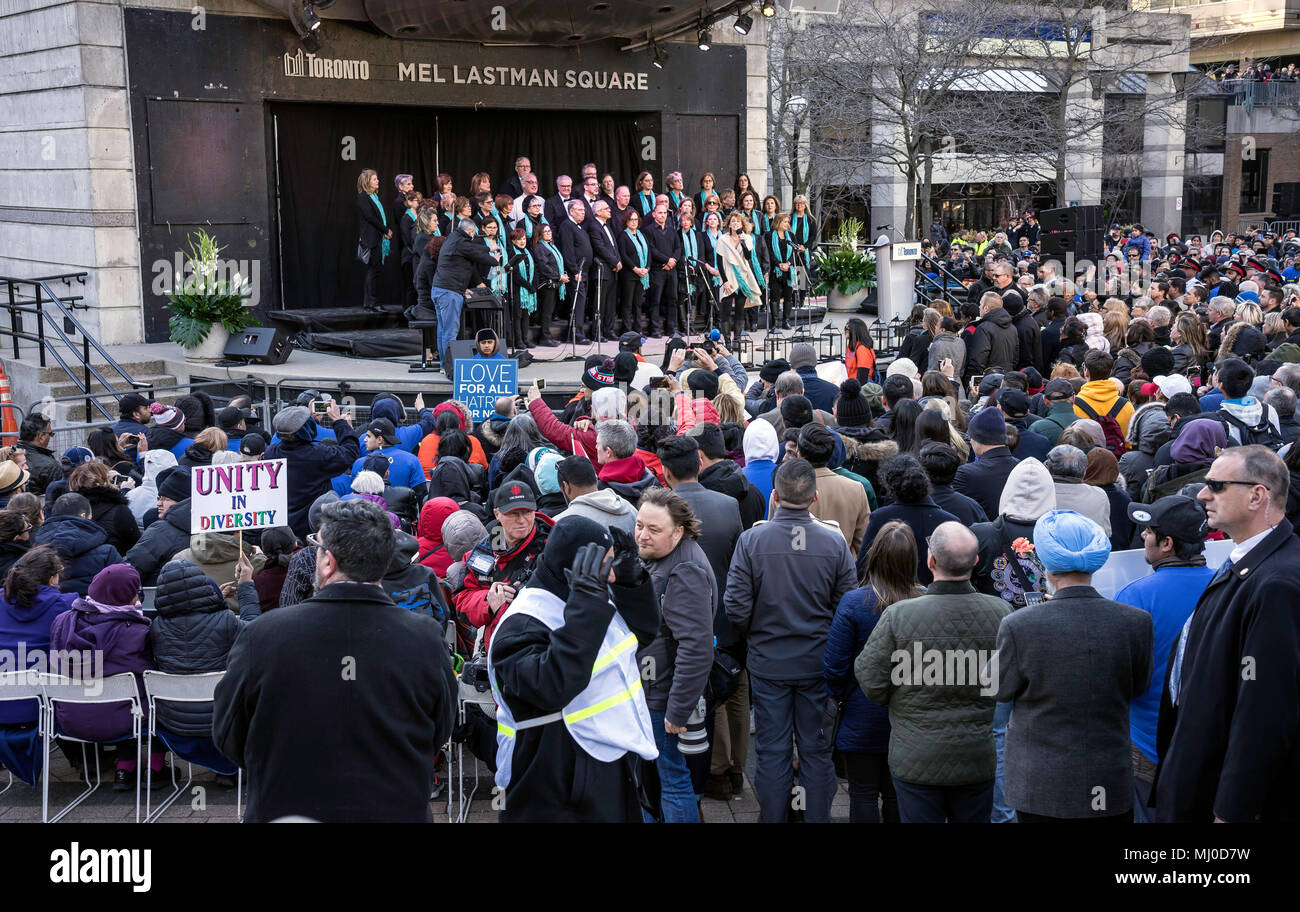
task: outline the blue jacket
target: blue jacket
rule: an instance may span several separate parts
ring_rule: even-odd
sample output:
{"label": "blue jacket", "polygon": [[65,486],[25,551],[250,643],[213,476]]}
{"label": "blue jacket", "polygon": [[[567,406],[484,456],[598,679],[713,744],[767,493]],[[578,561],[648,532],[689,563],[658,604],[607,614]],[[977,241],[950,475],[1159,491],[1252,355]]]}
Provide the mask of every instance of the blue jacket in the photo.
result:
{"label": "blue jacket", "polygon": [[1170,566],[1158,569],[1153,573],[1132,582],[1117,593],[1115,601],[1137,607],[1151,614],[1154,628],[1152,677],[1148,688],[1130,703],[1130,736],[1132,741],[1149,760],[1157,762],[1156,737],[1160,702],[1171,648],[1216,571],[1209,567]]}
{"label": "blue jacket", "polygon": [[122,562],[122,557],[113,545],[107,544],[107,532],[93,521],[77,515],[63,514],[49,516],[33,536],[33,546],[49,545],[58,553],[64,564],[61,587],[62,592],[86,595],[91,581],[98,572],[109,565]]}
{"label": "blue jacket", "polygon": [[804,383],[804,394],[809,400],[814,409],[820,409],[829,413],[833,410],[835,402],[839,394],[839,387],[821,378],[816,372],[815,367],[801,367],[797,371]]}
{"label": "blue jacket", "polygon": [[380,455],[387,457],[390,463],[386,483],[392,486],[402,486],[415,489],[427,483],[420,459],[399,443],[364,453],[353,462],[350,476],[355,477],[362,469],[365,461],[369,456]]}
{"label": "blue jacket", "polygon": [[[22,643],[27,656],[26,668],[37,667],[40,660],[45,658],[45,664],[38,670],[50,671],[46,654],[50,644],[51,626],[55,617],[70,608],[76,597],[75,593],[63,593],[52,587],[43,584],[38,590],[32,605],[26,608],[10,602],[0,592],[0,648],[16,657]],[[38,713],[36,701],[0,702],[0,726],[36,722]],[[5,670],[21,670],[15,666]]]}
{"label": "blue jacket", "polygon": [[1027,419],[1011,419],[1007,423],[1016,426],[1019,431],[1019,442],[1012,455],[1021,460],[1028,458],[1034,458],[1044,462],[1053,444],[1047,437],[1027,429]]}
{"label": "blue jacket", "polygon": [[766,518],[766,507],[773,489],[773,479],[776,463],[771,460],[756,460],[747,462],[742,471],[745,476],[762,494],[765,510],[764,518]]}
{"label": "blue jacket", "polygon": [[877,600],[874,592],[869,586],[852,590],[844,595],[837,608],[830,628],[824,657],[825,677],[830,694],[843,702],[840,726],[834,748],[843,751],[887,754],[890,732],[888,709],[870,701],[857,683],[854,673],[854,660],[862,651],[880,616],[875,610]]}

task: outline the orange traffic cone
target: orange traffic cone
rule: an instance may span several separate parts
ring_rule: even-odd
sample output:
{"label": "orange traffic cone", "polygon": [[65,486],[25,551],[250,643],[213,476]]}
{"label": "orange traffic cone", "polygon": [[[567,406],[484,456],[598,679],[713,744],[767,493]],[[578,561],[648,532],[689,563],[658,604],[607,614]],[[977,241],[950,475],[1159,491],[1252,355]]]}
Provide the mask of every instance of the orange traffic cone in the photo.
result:
{"label": "orange traffic cone", "polygon": [[11,398],[10,383],[1,361],[0,364],[0,441],[4,446],[17,444],[19,430]]}

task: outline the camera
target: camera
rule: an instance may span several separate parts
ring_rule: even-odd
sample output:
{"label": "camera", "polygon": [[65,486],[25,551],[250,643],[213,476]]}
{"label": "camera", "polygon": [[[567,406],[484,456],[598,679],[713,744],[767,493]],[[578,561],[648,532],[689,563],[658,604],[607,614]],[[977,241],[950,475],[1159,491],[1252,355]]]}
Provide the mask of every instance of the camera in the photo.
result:
{"label": "camera", "polygon": [[707,708],[705,698],[701,696],[695,709],[687,720],[685,732],[677,734],[678,750],[684,755],[702,754],[709,750],[709,743],[705,723]]}
{"label": "camera", "polygon": [[480,653],[464,664],[461,675],[461,681],[479,692],[488,692],[491,688],[490,679],[488,673],[488,661],[486,653]]}

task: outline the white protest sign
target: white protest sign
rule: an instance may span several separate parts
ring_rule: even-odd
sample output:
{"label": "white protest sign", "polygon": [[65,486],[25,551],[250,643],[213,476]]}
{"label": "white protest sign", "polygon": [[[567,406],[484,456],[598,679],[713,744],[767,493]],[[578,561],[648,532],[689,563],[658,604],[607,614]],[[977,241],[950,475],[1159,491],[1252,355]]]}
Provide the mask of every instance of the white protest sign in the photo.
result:
{"label": "white protest sign", "polygon": [[[1143,549],[1112,552],[1105,564],[1093,575],[1092,586],[1105,598],[1114,599],[1117,593],[1131,582],[1149,575],[1152,571],[1145,558],[1145,553]],[[1225,562],[1235,543],[1226,539],[1222,541],[1206,541],[1205,548],[1206,566],[1216,569]]]}
{"label": "white protest sign", "polygon": [[191,532],[225,532],[267,528],[287,525],[287,462],[283,459],[195,467],[192,471]]}

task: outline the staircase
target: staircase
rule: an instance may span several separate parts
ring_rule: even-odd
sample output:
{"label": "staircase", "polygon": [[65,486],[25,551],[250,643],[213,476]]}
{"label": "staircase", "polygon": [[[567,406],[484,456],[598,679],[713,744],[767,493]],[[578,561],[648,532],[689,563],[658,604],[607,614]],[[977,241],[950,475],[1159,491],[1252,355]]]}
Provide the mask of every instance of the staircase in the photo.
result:
{"label": "staircase", "polygon": [[[72,396],[80,397],[75,401],[58,403],[59,424],[81,424],[108,421],[98,408],[92,407],[88,416],[81,389],[70,380],[59,366],[36,369],[36,381],[44,391],[42,396],[56,399]],[[176,377],[166,372],[165,363],[161,360],[121,363],[128,374],[139,383],[160,387],[175,385],[178,381]],[[113,391],[121,395],[131,390],[123,382],[107,390],[92,377],[90,393],[95,394]],[[116,420],[118,411],[115,398],[99,396],[97,400]],[[168,402],[184,393],[179,391],[170,390],[160,394],[158,398]],[[137,391],[148,399],[149,393],[145,388]],[[111,385],[114,378],[105,374]]]}

